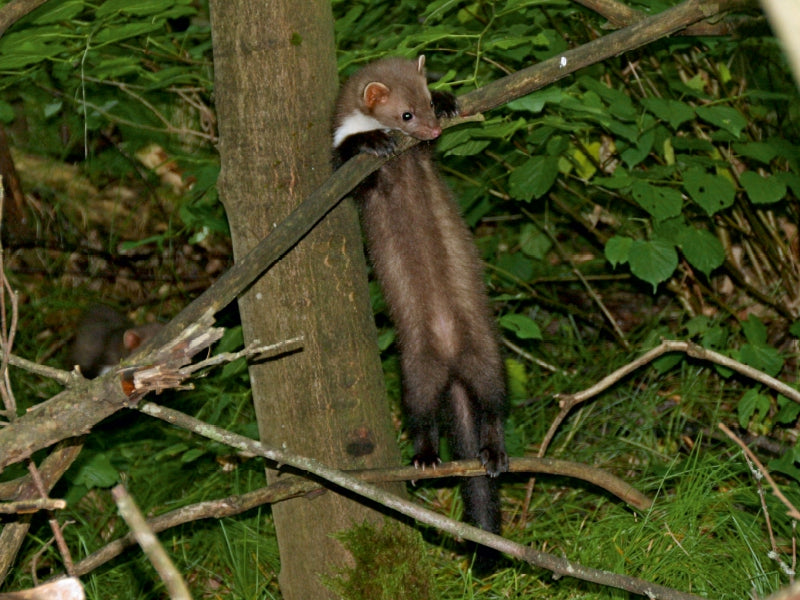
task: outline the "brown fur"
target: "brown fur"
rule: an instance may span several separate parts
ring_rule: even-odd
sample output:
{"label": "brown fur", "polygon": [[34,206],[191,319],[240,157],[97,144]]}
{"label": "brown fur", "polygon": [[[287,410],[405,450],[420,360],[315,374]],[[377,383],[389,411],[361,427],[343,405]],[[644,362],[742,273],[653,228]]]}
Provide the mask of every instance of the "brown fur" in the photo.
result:
{"label": "brown fur", "polygon": [[[430,144],[420,144],[381,167],[357,192],[369,254],[398,332],[404,383],[403,401],[415,450],[414,463],[421,467],[438,463],[440,426],[448,436],[454,458],[480,458],[492,478],[508,468],[502,429],[506,410],[504,371],[482,275],[482,268],[471,234],[461,218],[456,203],[433,163]],[[358,151],[380,154],[390,154],[396,144],[386,130],[396,130],[423,140],[433,140],[442,133],[425,78],[423,57],[415,61],[388,59],[369,65],[346,82],[338,100],[333,140],[343,159]],[[498,484],[488,478],[473,478],[464,483],[465,520],[497,533],[500,529]],[[447,100],[454,111],[454,99],[434,94],[434,100]]]}

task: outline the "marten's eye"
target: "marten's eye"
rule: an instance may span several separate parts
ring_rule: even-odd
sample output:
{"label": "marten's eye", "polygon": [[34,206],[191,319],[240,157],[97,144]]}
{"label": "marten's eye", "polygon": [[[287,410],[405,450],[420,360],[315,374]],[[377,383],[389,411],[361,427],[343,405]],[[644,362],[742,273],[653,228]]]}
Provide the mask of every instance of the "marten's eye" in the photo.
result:
{"label": "marten's eye", "polygon": [[404,112],[401,117],[403,121],[409,121],[414,118],[412,113],[407,111],[408,112]]}

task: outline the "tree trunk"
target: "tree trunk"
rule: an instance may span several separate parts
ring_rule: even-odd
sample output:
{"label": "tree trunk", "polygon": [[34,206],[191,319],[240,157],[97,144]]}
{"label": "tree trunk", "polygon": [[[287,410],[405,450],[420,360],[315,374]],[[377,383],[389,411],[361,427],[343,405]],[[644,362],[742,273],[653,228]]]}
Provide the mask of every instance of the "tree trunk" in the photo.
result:
{"label": "tree trunk", "polygon": [[[366,271],[356,211],[351,202],[343,202],[239,300],[246,341],[273,342],[302,334],[306,337],[302,351],[249,367],[261,439],[343,469],[398,465],[399,459],[385,394],[366,282]],[[330,118],[337,86],[332,14],[328,0],[258,2],[247,0],[211,0],[216,102],[219,125],[222,169],[218,185],[231,227],[235,257],[241,257],[330,173]],[[280,585],[285,599],[335,598],[322,584],[318,575],[331,572],[349,560],[345,550],[330,534],[369,519],[377,519],[378,514],[331,491],[316,497],[278,503],[273,509],[281,555]],[[279,474],[270,470],[267,477],[273,482]]]}

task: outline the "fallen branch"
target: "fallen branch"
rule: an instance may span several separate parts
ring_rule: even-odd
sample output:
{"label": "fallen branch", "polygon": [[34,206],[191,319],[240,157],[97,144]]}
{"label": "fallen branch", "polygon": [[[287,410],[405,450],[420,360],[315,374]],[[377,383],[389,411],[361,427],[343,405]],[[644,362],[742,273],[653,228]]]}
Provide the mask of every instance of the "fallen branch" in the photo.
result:
{"label": "fallen branch", "polygon": [[191,596],[183,578],[148,525],[141,512],[123,485],[117,485],[112,490],[112,494],[121,515],[130,528],[134,537],[139,544],[164,583],[170,598],[174,600],[191,600]]}
{"label": "fallen branch", "polygon": [[656,598],[672,600],[698,600],[698,596],[685,593],[636,578],[587,567],[559,557],[524,546],[502,537],[464,523],[455,521],[365,482],[350,474],[329,467],[314,459],[298,456],[281,449],[269,447],[257,441],[226,431],[174,410],[150,403],[145,403],[138,409],[144,413],[242,451],[266,458],[280,465],[287,465],[321,478],[337,486],[380,504],[392,510],[460,538],[474,541],[563,576],[568,576]]}
{"label": "fallen branch", "polygon": [[572,409],[579,404],[596,396],[636,370],[650,363],[665,354],[673,352],[682,352],[691,357],[717,364],[723,366],[761,383],[792,400],[800,404],[800,392],[777,379],[763,372],[724,355],[689,341],[664,340],[661,344],[602,379],[592,386],[574,394],[556,394],[561,409],[551,425],[541,445],[546,449],[563,421]]}
{"label": "fallen branch", "polygon": [[[156,533],[194,521],[211,518],[218,519],[235,516],[259,506],[313,494],[325,488],[319,482],[300,476],[283,474],[277,482],[241,495],[189,505],[148,519],[147,524]],[[650,499],[625,482],[599,469],[573,462],[553,459],[529,458],[511,458],[509,471],[513,473],[540,473],[571,477],[584,480],[610,492],[641,512],[648,510],[653,503]],[[435,479],[447,477],[485,476],[485,470],[476,460],[443,463],[435,469],[420,470],[413,467],[351,471],[346,472],[364,482],[375,483]],[[85,575],[118,556],[135,542],[133,534],[128,533],[94,552],[74,565],[74,574],[78,576]]]}

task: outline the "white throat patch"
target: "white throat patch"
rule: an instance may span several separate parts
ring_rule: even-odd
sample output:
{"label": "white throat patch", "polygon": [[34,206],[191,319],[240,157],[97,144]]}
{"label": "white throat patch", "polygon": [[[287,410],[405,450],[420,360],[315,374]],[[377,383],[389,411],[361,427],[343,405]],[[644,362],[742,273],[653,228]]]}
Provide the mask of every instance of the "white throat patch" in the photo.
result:
{"label": "white throat patch", "polygon": [[334,133],[333,143],[333,147],[336,148],[348,137],[360,133],[377,130],[389,131],[391,129],[386,127],[374,118],[361,112],[360,110],[356,109],[342,120],[341,124],[336,129]]}

